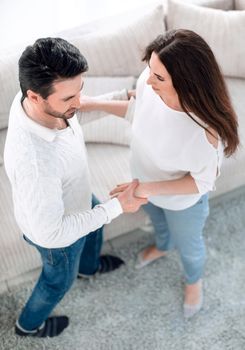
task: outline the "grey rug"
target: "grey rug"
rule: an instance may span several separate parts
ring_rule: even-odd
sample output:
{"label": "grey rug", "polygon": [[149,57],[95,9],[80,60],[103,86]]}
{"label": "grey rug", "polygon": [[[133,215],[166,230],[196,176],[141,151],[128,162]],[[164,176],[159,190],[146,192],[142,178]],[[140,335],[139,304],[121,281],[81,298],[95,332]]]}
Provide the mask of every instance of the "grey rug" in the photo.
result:
{"label": "grey rug", "polygon": [[140,230],[114,240],[106,245],[106,250],[119,254],[127,261],[126,266],[110,274],[97,277],[89,281],[78,280],[54,312],[56,314],[67,314],[70,318],[70,325],[60,337],[49,339],[19,338],[14,335],[13,326],[18,315],[33,287],[33,283],[22,285],[10,293],[1,296],[0,313],[0,349],[40,350],[44,349],[57,350],[122,350],[197,350],[245,350],[245,190],[243,189],[211,201],[211,213],[206,226],[205,233],[208,257],[204,281],[204,306],[200,313],[190,320],[185,322],[182,314],[183,292],[183,282],[181,268],[177,254],[173,252],[142,270],[135,270],[134,266],[137,252],[152,241],[152,234]]}

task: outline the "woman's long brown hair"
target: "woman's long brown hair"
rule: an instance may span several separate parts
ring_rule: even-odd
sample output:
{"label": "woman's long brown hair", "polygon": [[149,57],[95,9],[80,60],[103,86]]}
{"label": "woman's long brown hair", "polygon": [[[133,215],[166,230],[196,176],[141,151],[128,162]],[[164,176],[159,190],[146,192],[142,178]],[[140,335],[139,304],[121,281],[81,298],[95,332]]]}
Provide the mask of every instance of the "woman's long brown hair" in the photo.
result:
{"label": "woman's long brown hair", "polygon": [[152,42],[146,48],[143,60],[149,62],[152,52],[156,53],[163,64],[171,76],[173,85],[178,95],[181,106],[185,113],[196,122],[189,112],[193,113],[205,123],[216,131],[220,137],[224,145],[224,152],[226,156],[232,155],[237,149],[239,145],[238,126],[237,117],[233,108],[231,102],[222,74],[212,51],[208,45],[199,35],[194,32],[189,30],[180,29],[168,31],[165,35],[160,35]]}

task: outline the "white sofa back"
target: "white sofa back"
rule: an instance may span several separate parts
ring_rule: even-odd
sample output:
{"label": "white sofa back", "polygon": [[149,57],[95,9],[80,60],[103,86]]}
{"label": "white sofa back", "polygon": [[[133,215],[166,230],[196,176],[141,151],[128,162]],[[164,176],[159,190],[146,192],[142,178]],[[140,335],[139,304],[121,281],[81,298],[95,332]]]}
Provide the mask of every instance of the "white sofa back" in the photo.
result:
{"label": "white sofa back", "polygon": [[[54,36],[60,36],[74,43],[86,57],[89,63],[89,70],[85,77],[93,77],[94,90],[88,79],[83,92],[93,95],[103,93],[111,88],[116,89],[121,88],[124,81],[126,89],[134,86],[133,79],[137,77],[146,65],[141,60],[144,49],[149,42],[166,30],[165,21],[168,29],[182,27],[192,29],[200,33],[207,41],[213,49],[225,75],[239,77],[245,77],[245,47],[242,42],[245,35],[245,11],[223,11],[232,9],[233,0],[198,0],[178,1],[172,0],[168,2],[168,14],[166,0],[152,6],[148,6],[104,20],[100,20],[58,33]],[[19,89],[18,78],[18,60],[22,50],[17,49],[0,56],[0,129],[7,127],[9,111],[13,98]],[[86,141],[127,143],[124,138],[116,137],[122,121],[115,121],[112,117],[106,121],[100,121],[84,128]],[[221,9],[212,9],[190,5],[190,3],[196,3]],[[128,134],[128,130],[125,124],[121,134]],[[117,86],[117,77],[126,77],[125,81],[121,80]],[[236,5],[240,8],[243,1],[237,1]],[[108,83],[110,76],[114,78]],[[164,4],[165,14],[162,4]],[[131,77],[131,81],[127,79]]]}

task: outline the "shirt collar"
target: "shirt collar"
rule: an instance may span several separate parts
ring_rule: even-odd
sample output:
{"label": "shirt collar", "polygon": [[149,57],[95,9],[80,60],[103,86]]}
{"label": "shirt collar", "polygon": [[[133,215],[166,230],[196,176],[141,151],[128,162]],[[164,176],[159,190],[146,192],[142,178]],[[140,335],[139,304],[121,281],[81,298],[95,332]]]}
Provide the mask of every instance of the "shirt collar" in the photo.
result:
{"label": "shirt collar", "polygon": [[[47,128],[39,124],[27,116],[22,106],[21,101],[21,97],[22,95],[20,91],[16,96],[14,102],[14,106],[17,110],[16,114],[20,123],[23,128],[38,136],[46,141],[51,142],[53,142],[60,130]],[[71,124],[68,120],[68,125],[72,127],[72,122]]]}

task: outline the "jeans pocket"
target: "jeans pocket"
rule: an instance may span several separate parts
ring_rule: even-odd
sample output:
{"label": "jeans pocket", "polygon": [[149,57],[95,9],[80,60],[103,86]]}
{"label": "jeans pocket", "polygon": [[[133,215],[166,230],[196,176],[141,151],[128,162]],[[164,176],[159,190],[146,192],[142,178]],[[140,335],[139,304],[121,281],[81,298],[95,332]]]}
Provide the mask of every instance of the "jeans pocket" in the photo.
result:
{"label": "jeans pocket", "polygon": [[60,254],[59,249],[54,249],[44,248],[36,245],[36,247],[40,254],[42,259],[43,263],[46,264],[53,266],[58,265],[62,257],[62,254]]}
{"label": "jeans pocket", "polygon": [[48,261],[49,265],[56,266],[60,265],[62,268],[67,262],[68,264],[68,259],[67,255],[65,251],[65,249],[59,248],[55,249],[47,249],[47,255],[46,253],[47,263]]}
{"label": "jeans pocket", "polygon": [[37,245],[36,246],[36,247],[40,254],[44,265],[47,264],[52,266],[54,265],[54,261],[52,251],[52,249],[44,248]]}

